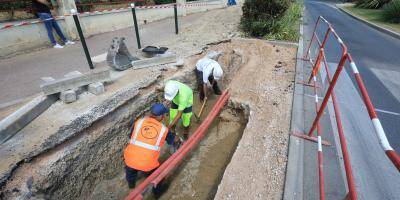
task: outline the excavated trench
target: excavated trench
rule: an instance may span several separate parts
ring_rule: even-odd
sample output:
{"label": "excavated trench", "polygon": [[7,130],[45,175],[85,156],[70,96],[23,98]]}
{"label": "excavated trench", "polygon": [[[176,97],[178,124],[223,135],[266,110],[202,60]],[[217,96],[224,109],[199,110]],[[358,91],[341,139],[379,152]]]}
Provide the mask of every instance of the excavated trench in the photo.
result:
{"label": "excavated trench", "polygon": [[[212,199],[214,196],[225,169],[231,158],[241,137],[247,121],[248,111],[248,107],[238,106],[230,102],[229,106],[225,106],[218,117],[213,122],[208,130],[206,135],[195,149],[189,154],[175,171],[169,176],[165,182],[169,189],[164,193],[160,199]],[[126,185],[124,170],[119,172],[116,176],[110,179],[106,179],[97,184],[93,192],[89,199],[122,199],[129,194],[129,190]],[[204,119],[218,98],[213,95],[209,100],[203,118]],[[199,122],[193,118],[191,127],[192,133],[200,125],[201,121]],[[194,111],[198,111],[201,106],[196,101],[194,104]],[[168,152],[162,156],[162,160],[167,159],[171,154]],[[153,199],[152,194],[147,194],[145,199]],[[145,178],[142,173],[141,180]],[[178,131],[181,129],[178,126]]]}
{"label": "excavated trench", "polygon": [[[20,164],[12,173],[6,182],[1,185],[0,199],[123,199],[129,192],[124,176],[123,150],[127,143],[132,116],[137,118],[143,115],[153,103],[162,100],[161,95],[155,92],[155,82],[139,90],[138,95],[108,115],[99,120],[69,140]],[[239,142],[248,119],[249,108],[239,103],[234,103],[230,101],[211,125],[206,135],[200,143],[185,159],[172,175],[167,178],[169,188],[162,197],[162,199],[211,199],[215,194],[224,172]],[[241,56],[233,51],[224,56],[228,63],[224,65],[230,68],[225,70],[224,84],[226,88],[241,65]],[[175,79],[184,82],[195,88],[195,77],[192,70],[187,70],[172,77]],[[213,95],[210,99],[203,114],[202,119],[206,117],[218,97]],[[194,107],[194,112],[199,112],[200,106],[196,92]],[[193,116],[191,133],[200,125]],[[198,59],[198,56],[192,59]]]}

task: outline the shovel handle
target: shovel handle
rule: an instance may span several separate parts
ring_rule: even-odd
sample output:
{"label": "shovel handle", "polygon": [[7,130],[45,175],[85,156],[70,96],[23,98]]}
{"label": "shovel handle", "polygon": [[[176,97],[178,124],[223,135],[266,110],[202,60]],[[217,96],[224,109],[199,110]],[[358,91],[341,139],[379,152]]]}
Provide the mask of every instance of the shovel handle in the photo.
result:
{"label": "shovel handle", "polygon": [[207,102],[207,98],[204,99],[204,100],[201,108],[198,115],[197,114],[198,118],[200,118],[205,106],[206,102]]}

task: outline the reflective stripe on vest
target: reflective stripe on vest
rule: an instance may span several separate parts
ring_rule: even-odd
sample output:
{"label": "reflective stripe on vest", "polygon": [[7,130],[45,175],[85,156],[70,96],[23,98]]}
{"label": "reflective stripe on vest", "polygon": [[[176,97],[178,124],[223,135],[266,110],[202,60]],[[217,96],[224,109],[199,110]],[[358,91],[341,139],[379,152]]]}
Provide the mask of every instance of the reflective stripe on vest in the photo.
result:
{"label": "reflective stripe on vest", "polygon": [[162,128],[160,132],[155,145],[154,146],[143,142],[139,141],[136,140],[139,132],[141,130],[143,122],[146,118],[141,118],[143,119],[140,119],[137,125],[137,127],[135,127],[134,137],[132,138],[130,143],[134,145],[138,146],[151,150],[158,151],[160,150],[160,146],[161,140],[166,131],[166,129],[165,125],[162,125]]}

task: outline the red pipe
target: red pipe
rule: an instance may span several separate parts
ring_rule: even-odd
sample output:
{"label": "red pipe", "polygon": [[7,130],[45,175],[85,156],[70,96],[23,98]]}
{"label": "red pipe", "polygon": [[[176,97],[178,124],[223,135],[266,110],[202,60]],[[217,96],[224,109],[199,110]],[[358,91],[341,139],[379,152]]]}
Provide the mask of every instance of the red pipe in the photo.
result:
{"label": "red pipe", "polygon": [[156,186],[162,180],[177,167],[177,166],[190,151],[199,143],[206,133],[206,131],[211,124],[213,120],[218,114],[220,110],[225,103],[226,101],[229,97],[229,95],[226,95],[220,103],[219,105],[216,104],[213,109],[214,112],[210,113],[208,117],[206,118],[202,124],[203,125],[201,130],[196,131],[196,135],[194,135],[194,139],[192,143],[187,145],[187,149],[186,147],[182,152],[182,153],[178,154],[171,163],[169,163],[168,167],[163,171],[161,173],[158,177],[151,182],[151,183]]}
{"label": "red pipe", "polygon": [[[223,93],[225,94],[222,94],[219,100],[218,100],[213,108],[207,117],[203,122],[192,135],[179,149],[179,153],[172,154],[174,155],[171,159],[167,159],[170,161],[166,164],[168,166],[165,168],[169,168],[169,167],[174,164],[171,164],[178,156],[187,151],[187,149],[191,148],[192,146],[193,145],[197,143],[197,136],[200,133],[204,132],[208,128],[207,124],[209,119],[209,116],[213,116],[214,119],[214,113],[217,112],[215,115],[218,114],[218,111],[217,108],[222,107],[225,101],[224,99],[227,95],[227,93]],[[152,184],[153,183],[155,187],[159,182],[160,181],[154,182],[153,180]],[[156,177],[156,179],[159,177],[162,172]]]}
{"label": "red pipe", "polygon": [[[136,199],[141,199],[141,194],[148,186],[151,182],[155,179],[165,170],[171,168],[169,165],[174,161],[176,157],[181,154],[184,150],[188,148],[187,146],[195,144],[192,142],[196,140],[195,134],[189,138],[187,142],[183,144],[181,148],[180,148],[163,163],[148,177],[139,185],[132,191],[129,194],[125,199],[127,200]],[[208,115],[207,117],[199,127],[196,131],[196,133],[201,132],[203,132],[208,128],[209,124],[206,128],[204,124],[208,121],[212,121],[218,113],[229,97],[226,89],[221,96],[220,96],[215,105],[212,112],[210,113],[216,113],[217,114],[213,115],[212,120]]]}

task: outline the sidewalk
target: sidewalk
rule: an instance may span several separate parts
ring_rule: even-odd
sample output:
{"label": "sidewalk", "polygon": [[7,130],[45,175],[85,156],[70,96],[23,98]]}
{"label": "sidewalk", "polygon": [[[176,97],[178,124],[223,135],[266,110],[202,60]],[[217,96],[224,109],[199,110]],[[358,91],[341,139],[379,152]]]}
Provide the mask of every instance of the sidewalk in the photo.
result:
{"label": "sidewalk", "polygon": [[[0,60],[0,95],[0,110],[17,103],[27,101],[26,99],[40,93],[40,78],[48,76],[55,78],[59,78],[71,71],[77,70],[81,72],[87,72],[89,68],[79,40],[74,46],[67,46],[63,49],[57,49],[49,48],[29,53],[16,56],[11,58]],[[198,13],[179,18],[180,35],[175,35],[174,23],[173,18],[166,19],[144,25],[139,27],[142,45],[144,47],[148,45],[162,45],[168,47],[173,51],[177,52],[178,56],[186,55],[188,48],[184,46],[199,46],[199,50],[204,44],[229,36],[225,33],[229,30],[234,30],[232,27],[234,22],[231,24],[227,23],[222,26],[213,26],[213,24],[209,24],[210,18],[219,17],[226,9],[233,17],[235,12],[237,15],[239,7],[231,7],[224,9],[219,9],[201,13]],[[113,37],[125,37],[127,46],[132,54],[137,50],[136,40],[133,28],[131,27],[126,29],[100,34],[86,39],[92,59],[101,61],[95,64],[96,68],[106,67],[105,56]],[[226,30],[223,35],[209,35],[209,29],[216,29],[221,31]],[[198,29],[202,31],[196,31]]]}

